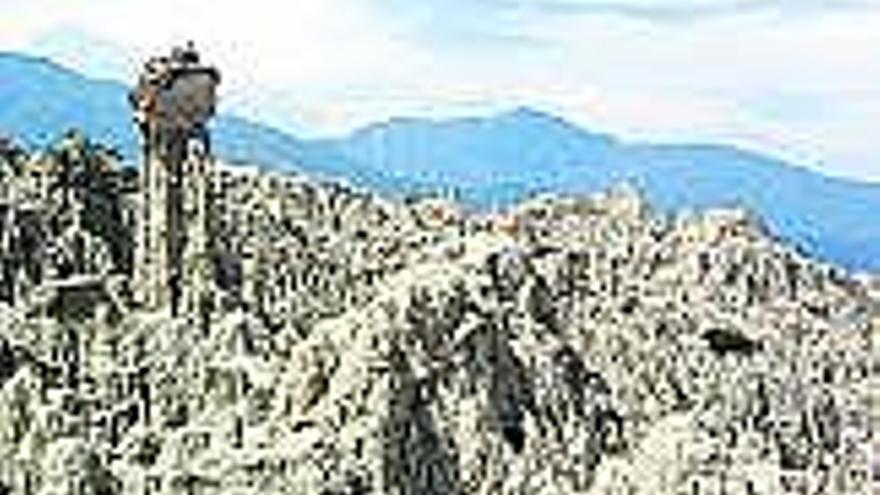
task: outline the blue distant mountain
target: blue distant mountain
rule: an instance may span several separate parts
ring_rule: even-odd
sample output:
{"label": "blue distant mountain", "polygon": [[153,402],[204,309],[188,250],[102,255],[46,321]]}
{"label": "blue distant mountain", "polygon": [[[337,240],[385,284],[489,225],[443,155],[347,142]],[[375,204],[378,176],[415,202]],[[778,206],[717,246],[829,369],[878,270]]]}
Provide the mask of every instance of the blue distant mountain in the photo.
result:
{"label": "blue distant mountain", "polygon": [[[9,134],[33,149],[42,147],[52,142],[71,128],[81,129],[92,139],[116,148],[129,163],[137,163],[140,146],[128,101],[128,87],[120,82],[91,79],[48,60],[15,53],[0,53],[0,134]],[[324,176],[342,176],[364,185],[379,187],[394,182],[358,164],[349,162],[329,149],[303,142],[295,137],[274,128],[229,114],[221,114],[212,122],[213,142],[218,155],[231,162],[243,162],[285,169],[296,169]]]}
{"label": "blue distant mountain", "polygon": [[[55,140],[68,129],[74,127],[81,129],[94,139],[117,148],[129,161],[136,161],[139,145],[128,102],[126,86],[117,82],[93,80],[43,59],[11,53],[0,53],[0,132],[6,132],[34,147],[41,147]],[[254,158],[265,162],[287,161],[301,157],[304,153],[304,147],[300,141],[275,129],[232,116],[222,115],[213,123],[218,145],[224,155],[237,159]]]}
{"label": "blue distant mountain", "polygon": [[[663,211],[737,205],[758,212],[773,232],[810,253],[850,269],[880,271],[880,223],[871,215],[880,210],[880,185],[827,177],[773,158],[727,146],[703,145],[655,145],[625,142],[609,135],[590,132],[557,117],[523,107],[489,117],[442,120],[400,118],[372,125],[336,139],[302,140],[273,128],[230,115],[220,115],[214,124],[215,148],[220,156],[231,161],[244,161],[269,167],[339,177],[386,194],[399,195],[440,191],[453,194],[472,207],[503,207],[532,194],[542,192],[579,193],[602,189],[626,181],[640,187],[655,207]],[[132,162],[136,161],[138,145],[127,102],[124,84],[93,80],[44,60],[15,54],[0,54],[0,132],[14,135],[37,147],[48,143],[70,127],[80,128],[96,139],[118,148]]]}
{"label": "blue distant mountain", "polygon": [[351,162],[382,170],[385,174],[455,190],[466,203],[487,206],[503,206],[515,200],[539,192],[577,193],[604,189],[626,181],[644,192],[654,207],[666,212],[722,206],[741,206],[758,213],[773,232],[809,253],[851,269],[880,271],[880,224],[871,213],[880,209],[880,185],[828,177],[773,158],[727,146],[705,145],[655,145],[624,142],[611,137],[582,130],[556,117],[527,109],[519,109],[489,118],[438,121],[400,119],[368,127],[339,140],[323,142]]}

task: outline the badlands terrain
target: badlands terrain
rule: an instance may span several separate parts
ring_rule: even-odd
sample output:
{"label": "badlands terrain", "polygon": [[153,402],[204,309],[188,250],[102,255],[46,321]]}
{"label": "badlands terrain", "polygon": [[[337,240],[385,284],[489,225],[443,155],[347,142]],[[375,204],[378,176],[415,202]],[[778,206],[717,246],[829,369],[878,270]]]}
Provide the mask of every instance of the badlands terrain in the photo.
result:
{"label": "badlands terrain", "polygon": [[540,197],[498,213],[469,212],[450,202],[429,198],[393,202],[337,183],[224,166],[216,177],[217,301],[210,314],[177,316],[141,310],[131,300],[130,273],[136,177],[115,165],[112,155],[75,137],[46,156],[26,156],[5,143],[0,175],[0,494],[349,494],[743,494],[877,494],[878,348],[880,302],[878,282],[809,258],[772,238],[757,217],[740,210],[710,210],[670,216],[653,213],[637,192],[624,186],[590,197]]}

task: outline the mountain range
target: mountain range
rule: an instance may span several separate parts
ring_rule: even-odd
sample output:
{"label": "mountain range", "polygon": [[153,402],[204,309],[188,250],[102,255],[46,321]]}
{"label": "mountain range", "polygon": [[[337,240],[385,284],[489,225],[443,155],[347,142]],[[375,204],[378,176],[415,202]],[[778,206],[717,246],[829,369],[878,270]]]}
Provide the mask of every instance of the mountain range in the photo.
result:
{"label": "mountain range", "polygon": [[[759,215],[772,233],[816,257],[855,271],[880,271],[880,224],[871,214],[880,210],[880,185],[830,177],[772,157],[728,146],[705,144],[660,145],[626,141],[610,135],[586,130],[555,116],[527,108],[518,108],[491,116],[443,120],[399,118],[367,126],[340,137],[308,141],[263,124],[225,113],[216,117],[213,129],[216,154],[226,161],[250,163],[273,169],[294,170],[324,177],[338,177],[380,193],[399,196],[443,192],[474,208],[502,208],[535,193],[588,193],[627,181],[642,191],[657,210],[668,213],[718,206],[743,206]],[[70,127],[82,129],[89,137],[117,148],[129,163],[136,163],[139,146],[127,101],[127,86],[118,82],[92,79],[47,60],[14,53],[0,53],[0,133],[11,135],[32,148],[47,145]]]}

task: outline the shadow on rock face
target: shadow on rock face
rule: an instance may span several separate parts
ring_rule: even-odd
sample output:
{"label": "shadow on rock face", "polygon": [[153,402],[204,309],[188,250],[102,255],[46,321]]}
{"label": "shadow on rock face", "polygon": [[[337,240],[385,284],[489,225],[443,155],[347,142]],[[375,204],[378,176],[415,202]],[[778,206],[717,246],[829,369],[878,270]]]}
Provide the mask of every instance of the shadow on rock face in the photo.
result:
{"label": "shadow on rock face", "polygon": [[500,429],[501,435],[515,453],[521,454],[526,445],[526,432],[524,426],[525,415],[528,410],[534,411],[534,400],[529,381],[524,365],[514,352],[507,340],[495,334],[493,352],[490,358],[494,363],[491,369],[491,375],[489,391],[489,403],[491,416]]}
{"label": "shadow on rock face", "polygon": [[395,349],[391,355],[393,391],[389,406],[389,414],[382,427],[384,493],[399,495],[453,495],[462,493],[457,455],[450,441],[438,429],[430,409],[431,385],[416,379],[402,351]]}
{"label": "shadow on rock face", "polygon": [[17,368],[17,361],[12,348],[6,340],[0,339],[0,385],[13,376]]}
{"label": "shadow on rock face", "polygon": [[83,493],[98,495],[116,495],[122,493],[122,484],[120,480],[115,477],[109,469],[101,463],[96,454],[90,452],[84,460],[82,485],[83,487]]}
{"label": "shadow on rock face", "polygon": [[760,342],[753,341],[741,333],[733,330],[721,329],[711,329],[703,334],[703,339],[707,341],[711,350],[719,355],[734,354],[749,356],[762,349]]}

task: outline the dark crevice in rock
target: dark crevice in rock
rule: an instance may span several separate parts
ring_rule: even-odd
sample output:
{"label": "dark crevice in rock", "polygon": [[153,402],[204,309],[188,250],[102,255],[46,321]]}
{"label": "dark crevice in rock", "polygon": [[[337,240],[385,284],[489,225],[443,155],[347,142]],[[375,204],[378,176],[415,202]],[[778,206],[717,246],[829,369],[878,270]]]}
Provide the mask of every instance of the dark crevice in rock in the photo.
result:
{"label": "dark crevice in rock", "polygon": [[14,375],[18,366],[18,361],[12,348],[6,340],[0,340],[0,386]]}
{"label": "dark crevice in rock", "polygon": [[500,429],[505,440],[515,453],[521,454],[525,446],[526,434],[521,424],[517,422],[517,423],[504,424]]}
{"label": "dark crevice in rock", "polygon": [[515,354],[506,338],[507,332],[499,329],[492,329],[487,358],[492,365],[488,395],[491,419],[496,423],[501,435],[514,452],[521,453],[525,447],[526,439],[525,429],[523,425],[526,411],[535,411],[535,400],[530,385],[531,381],[522,362]]}
{"label": "dark crevice in rock", "polygon": [[133,457],[134,461],[143,466],[149,467],[155,464],[162,450],[161,442],[160,439],[153,435],[149,435],[141,439],[137,444],[137,449]]}
{"label": "dark crevice in rock", "polygon": [[722,355],[730,354],[751,355],[761,350],[761,344],[736,331],[724,329],[711,329],[703,334],[702,338],[707,341],[711,350],[717,354]]}
{"label": "dark crevice in rock", "polygon": [[549,330],[558,331],[559,326],[557,313],[558,313],[552,289],[547,281],[542,277],[536,276],[533,284],[529,293],[529,297],[527,301],[527,309],[535,321],[546,326]]}
{"label": "dark crevice in rock", "polygon": [[435,394],[425,390],[426,386],[416,379],[403,351],[395,347],[391,354],[392,378],[394,392],[389,405],[389,415],[384,421],[382,427],[383,456],[382,461],[385,482],[384,491],[405,495],[453,495],[462,493],[457,452],[451,447],[451,443],[437,427],[430,406],[431,397]]}

